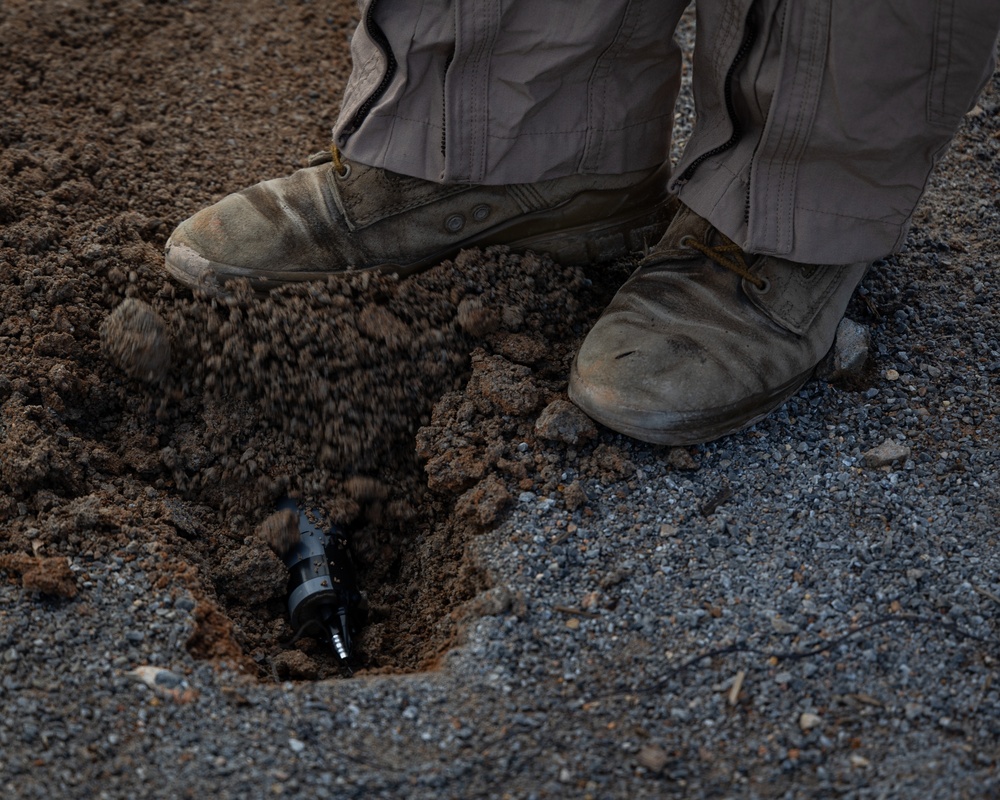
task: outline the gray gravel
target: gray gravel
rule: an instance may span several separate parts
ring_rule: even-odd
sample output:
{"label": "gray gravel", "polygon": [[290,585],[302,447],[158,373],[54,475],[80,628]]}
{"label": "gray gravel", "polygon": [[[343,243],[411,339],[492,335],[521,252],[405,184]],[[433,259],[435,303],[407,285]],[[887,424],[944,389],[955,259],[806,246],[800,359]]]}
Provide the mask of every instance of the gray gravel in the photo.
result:
{"label": "gray gravel", "polygon": [[[1000,77],[996,77],[933,181],[904,253],[876,264],[852,310],[858,319],[877,309],[867,375],[851,387],[813,381],[777,413],[748,432],[695,450],[696,470],[677,469],[666,451],[602,432],[599,439],[632,463],[618,483],[581,478],[590,503],[570,512],[560,498],[523,493],[501,527],[479,539],[480,558],[497,585],[487,605],[497,612],[476,622],[436,674],[266,686],[191,659],[183,644],[194,628],[192,602],[164,597],[132,560],[74,563],[87,576],[75,601],[36,600],[7,582],[0,583],[0,785],[6,797],[595,797],[979,797],[1000,795],[1000,694],[998,690],[1000,566],[996,512],[1000,489],[996,387],[1000,361],[996,314],[998,292]],[[166,668],[182,678],[151,687],[125,673],[142,664]],[[887,447],[902,453],[875,467],[865,453]],[[564,482],[579,478],[566,462]]]}

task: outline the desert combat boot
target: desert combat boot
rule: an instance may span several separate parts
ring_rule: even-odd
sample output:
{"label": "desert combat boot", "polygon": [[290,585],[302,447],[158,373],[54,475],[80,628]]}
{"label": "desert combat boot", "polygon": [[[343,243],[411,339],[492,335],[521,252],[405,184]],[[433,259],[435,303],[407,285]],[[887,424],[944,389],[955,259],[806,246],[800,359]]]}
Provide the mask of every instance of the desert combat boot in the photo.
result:
{"label": "desert combat boot", "polygon": [[668,167],[617,175],[576,175],[532,184],[502,185],[438,184],[346,161],[335,150],[288,177],[266,181],[228,196],[180,224],[166,244],[166,269],[182,283],[211,290],[221,289],[226,281],[245,277],[258,292],[289,282],[313,280],[353,269],[377,269],[409,275],[455,255],[462,248],[503,244],[517,251],[534,250],[563,263],[602,263],[617,259],[657,242],[677,205],[667,195]]}
{"label": "desert combat boot", "polygon": [[868,262],[843,265],[803,265],[774,257],[748,255],[701,217],[683,205],[661,240],[615,296],[582,345],[574,361],[569,382],[569,397],[592,418],[619,432],[644,441],[674,445],[702,443],[729,434],[761,419],[799,389],[831,346],[852,293],[866,272]]}

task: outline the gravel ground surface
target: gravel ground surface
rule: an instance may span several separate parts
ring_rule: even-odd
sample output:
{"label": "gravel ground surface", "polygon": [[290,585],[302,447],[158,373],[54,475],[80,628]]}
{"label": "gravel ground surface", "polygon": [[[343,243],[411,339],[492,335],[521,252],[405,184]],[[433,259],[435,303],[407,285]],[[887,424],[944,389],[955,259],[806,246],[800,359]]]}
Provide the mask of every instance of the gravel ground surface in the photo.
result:
{"label": "gravel ground surface", "polygon": [[[117,429],[148,430],[123,398],[142,396],[140,372],[117,378],[100,351],[99,330],[119,298],[142,295],[165,317],[176,347],[182,322],[199,325],[198,299],[161,293],[156,252],[174,222],[265,166],[233,154],[267,140],[271,117],[241,116],[240,103],[221,93],[214,109],[197,96],[191,100],[238,138],[213,176],[170,191],[170,170],[202,154],[196,121],[161,131],[113,98],[122,85],[157,85],[172,98],[182,77],[174,61],[158,85],[155,70],[166,62],[137,59],[108,77],[78,61],[78,96],[47,95],[41,53],[76,46],[85,54],[122,47],[123,28],[149,36],[150,53],[183,61],[198,56],[198,37],[222,24],[221,11],[186,3],[183,11],[150,11],[135,4],[61,3],[63,41],[23,2],[0,7],[0,54],[13,64],[7,89],[55,131],[98,106],[111,125],[123,124],[122,151],[67,191],[65,177],[49,185],[52,142],[26,122],[3,122],[1,296],[21,298],[40,326],[73,302],[72,294],[30,292],[60,270],[97,273],[110,299],[74,322],[79,352],[54,362],[52,332],[41,340],[13,328],[12,300],[0,315],[0,786],[6,797],[934,797],[1000,796],[1000,545],[996,509],[1000,506],[996,386],[1000,356],[996,319],[1000,255],[1000,74],[986,90],[933,179],[904,251],[875,265],[848,312],[870,335],[867,364],[849,376],[813,380],[775,415],[742,434],[696,449],[664,450],[591,428],[560,403],[560,371],[622,270],[611,276],[551,270],[551,282],[575,282],[587,305],[560,340],[528,303],[517,335],[468,342],[456,333],[447,346],[473,354],[455,384],[435,384],[432,414],[414,413],[421,488],[429,510],[415,514],[424,532],[394,555],[405,566],[432,548],[440,572],[419,573],[396,600],[400,607],[434,597],[433,625],[417,619],[408,633],[428,643],[417,657],[392,655],[392,632],[384,621],[368,647],[369,668],[353,679],[281,680],[308,671],[287,652],[316,660],[315,674],[330,675],[318,654],[269,650],[288,631],[258,633],[250,621],[255,612],[281,627],[281,598],[239,609],[224,591],[254,592],[253,574],[275,583],[273,564],[220,576],[208,562],[228,551],[260,553],[238,536],[201,548],[187,541],[201,524],[227,530],[261,516],[261,508],[245,497],[236,508],[199,489],[182,490],[161,466],[138,469]],[[257,48],[262,64],[216,48],[198,78],[223,80],[227,68],[258,87],[269,69],[275,80],[304,82],[299,99],[282,96],[276,113],[300,115],[281,124],[328,126],[333,110],[311,112],[310,89],[343,66],[265,57],[288,44],[285,24],[302,32],[298,42],[321,54],[322,36],[307,34],[325,21],[307,2],[291,9],[248,3],[244,22],[227,20],[234,48]],[[58,218],[92,182],[88,203],[105,203],[115,219],[134,211],[171,222],[132,222],[142,241],[100,239],[98,214],[60,240]],[[517,269],[546,269],[546,262],[510,260],[503,252],[462,257],[456,269],[496,266],[499,290],[513,297]],[[20,340],[47,372],[32,405],[14,354]],[[133,180],[143,150],[168,162],[153,169],[151,191],[116,199]],[[16,441],[37,453],[48,440],[43,466],[14,449],[18,420],[37,421],[36,438]],[[106,268],[81,255],[89,247],[141,249]],[[67,385],[90,375],[120,385],[118,400]],[[51,42],[22,47],[9,34],[38,28]],[[100,423],[72,414],[89,397],[105,409]],[[79,475],[57,460],[59,452],[88,453]],[[337,48],[350,28],[348,3],[338,4]],[[475,573],[460,585],[436,583],[449,570]],[[106,442],[81,449],[68,433]],[[182,120],[183,102],[162,100]],[[106,81],[106,97],[83,79]],[[228,132],[207,132],[221,148]],[[133,14],[131,26],[108,15]]]}

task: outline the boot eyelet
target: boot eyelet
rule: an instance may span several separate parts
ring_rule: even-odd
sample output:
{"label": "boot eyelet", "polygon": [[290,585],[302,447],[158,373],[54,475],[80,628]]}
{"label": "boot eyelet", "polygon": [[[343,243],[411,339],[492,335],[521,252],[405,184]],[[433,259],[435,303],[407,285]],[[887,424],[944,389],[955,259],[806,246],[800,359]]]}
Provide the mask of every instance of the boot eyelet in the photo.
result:
{"label": "boot eyelet", "polygon": [[694,249],[689,247],[688,247],[687,243],[694,238],[692,235],[688,234],[683,236],[682,236],[678,242],[678,246],[687,249]]}
{"label": "boot eyelet", "polygon": [[446,218],[445,223],[445,228],[452,233],[458,233],[464,228],[465,222],[465,217],[461,214],[454,214]]}
{"label": "boot eyelet", "polygon": [[351,165],[346,162],[342,164],[342,169],[338,171],[335,167],[334,169],[334,173],[339,180],[344,181],[350,177],[351,173]]}
{"label": "boot eyelet", "polygon": [[760,286],[756,286],[757,292],[760,294],[767,294],[772,287],[771,281],[766,278],[760,278],[761,284]]}
{"label": "boot eyelet", "polygon": [[491,212],[491,208],[487,204],[482,204],[475,207],[472,212],[472,215],[475,221],[481,222],[488,218]]}

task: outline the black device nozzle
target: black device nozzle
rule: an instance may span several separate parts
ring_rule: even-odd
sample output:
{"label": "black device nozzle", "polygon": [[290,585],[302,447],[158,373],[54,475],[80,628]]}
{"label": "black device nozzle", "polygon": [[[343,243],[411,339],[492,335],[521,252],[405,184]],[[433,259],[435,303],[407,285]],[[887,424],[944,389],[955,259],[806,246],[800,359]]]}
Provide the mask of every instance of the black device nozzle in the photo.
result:
{"label": "black device nozzle", "polygon": [[342,666],[349,672],[354,638],[364,623],[366,615],[366,602],[357,587],[346,537],[332,525],[325,530],[320,526],[321,518],[316,511],[307,512],[294,501],[288,498],[279,505],[279,510],[289,509],[297,514],[300,539],[298,543],[284,554],[283,560],[290,572],[288,602],[290,622],[298,635],[311,627],[320,626]]}

